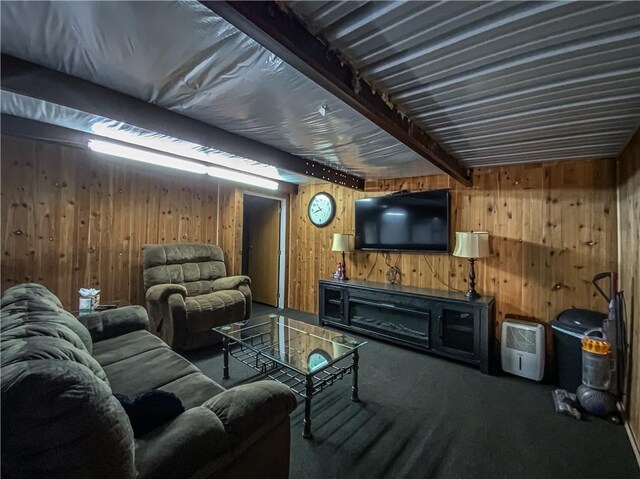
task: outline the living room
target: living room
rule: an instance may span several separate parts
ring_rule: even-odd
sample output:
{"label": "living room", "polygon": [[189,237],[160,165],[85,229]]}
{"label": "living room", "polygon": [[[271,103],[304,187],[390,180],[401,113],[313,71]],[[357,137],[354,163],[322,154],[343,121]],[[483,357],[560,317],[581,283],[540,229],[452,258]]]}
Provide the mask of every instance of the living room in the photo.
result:
{"label": "living room", "polygon": [[[10,477],[479,477],[635,477],[639,475],[640,403],[640,131],[640,8],[637,2],[444,2],[2,2],[2,136],[1,143],[2,289],[2,473]],[[509,350],[507,336],[520,333],[536,346],[526,355]],[[587,358],[606,358],[602,387],[586,371]],[[587,315],[598,323],[571,335],[561,321],[587,324]],[[369,243],[371,221],[384,232]],[[535,373],[524,372],[522,363],[530,360]],[[604,343],[609,353],[588,349]]]}

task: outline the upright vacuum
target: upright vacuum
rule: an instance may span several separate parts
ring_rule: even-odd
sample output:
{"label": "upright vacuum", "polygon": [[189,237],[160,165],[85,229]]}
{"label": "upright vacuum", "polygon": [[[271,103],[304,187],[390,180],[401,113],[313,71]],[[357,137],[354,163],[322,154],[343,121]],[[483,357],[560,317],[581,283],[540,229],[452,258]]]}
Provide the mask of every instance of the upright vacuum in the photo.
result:
{"label": "upright vacuum", "polygon": [[[582,383],[576,391],[577,399],[584,410],[588,413],[606,418],[620,424],[621,419],[616,406],[617,401],[620,400],[625,389],[626,360],[627,348],[624,315],[624,297],[622,292],[618,290],[618,275],[614,272],[605,272],[595,276],[592,281],[597,290],[608,303],[608,316],[603,322],[602,328],[593,329],[586,332],[582,340]],[[609,290],[608,295],[600,286],[598,282],[609,279]]]}

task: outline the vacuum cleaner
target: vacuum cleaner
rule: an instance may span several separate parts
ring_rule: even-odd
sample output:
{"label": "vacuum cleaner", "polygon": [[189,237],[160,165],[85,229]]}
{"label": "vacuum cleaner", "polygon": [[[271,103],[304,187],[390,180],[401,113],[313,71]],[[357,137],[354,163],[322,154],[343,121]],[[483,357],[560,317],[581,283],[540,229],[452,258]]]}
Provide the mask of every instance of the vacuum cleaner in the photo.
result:
{"label": "vacuum cleaner", "polygon": [[[618,290],[618,275],[614,272],[607,272],[596,275],[592,281],[597,290],[608,303],[608,315],[601,328],[594,329],[587,331],[581,341],[582,345],[582,383],[575,392],[580,405],[587,413],[606,418],[615,423],[621,423],[622,420],[617,410],[617,401],[621,399],[625,386],[626,356],[627,352],[626,335],[626,330],[624,318],[624,297],[622,292]],[[608,294],[597,284],[604,279],[609,279],[609,290]]]}

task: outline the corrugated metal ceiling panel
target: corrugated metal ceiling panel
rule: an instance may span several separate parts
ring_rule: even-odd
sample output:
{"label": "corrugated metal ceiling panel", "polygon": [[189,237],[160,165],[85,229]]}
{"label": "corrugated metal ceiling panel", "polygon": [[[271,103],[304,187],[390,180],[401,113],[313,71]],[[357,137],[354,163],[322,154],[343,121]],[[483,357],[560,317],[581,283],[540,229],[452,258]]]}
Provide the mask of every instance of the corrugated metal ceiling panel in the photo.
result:
{"label": "corrugated metal ceiling panel", "polygon": [[613,157],[617,155],[640,121],[640,2],[401,2],[285,2],[313,32],[342,54],[373,84],[390,95],[391,99],[417,123],[430,132],[467,165],[473,166],[581,158]]}

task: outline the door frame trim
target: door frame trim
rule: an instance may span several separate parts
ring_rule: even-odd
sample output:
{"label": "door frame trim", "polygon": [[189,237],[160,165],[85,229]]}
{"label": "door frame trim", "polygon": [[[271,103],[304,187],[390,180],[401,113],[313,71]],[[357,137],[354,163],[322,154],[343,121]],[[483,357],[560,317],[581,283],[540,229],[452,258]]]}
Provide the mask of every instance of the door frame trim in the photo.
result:
{"label": "door frame trim", "polygon": [[245,203],[244,199],[247,195],[270,199],[280,202],[280,220],[279,243],[279,248],[280,252],[279,256],[278,281],[278,308],[285,308],[285,294],[286,252],[287,248],[286,241],[286,206],[287,208],[286,198],[259,193],[255,192],[243,191],[243,214]]}

